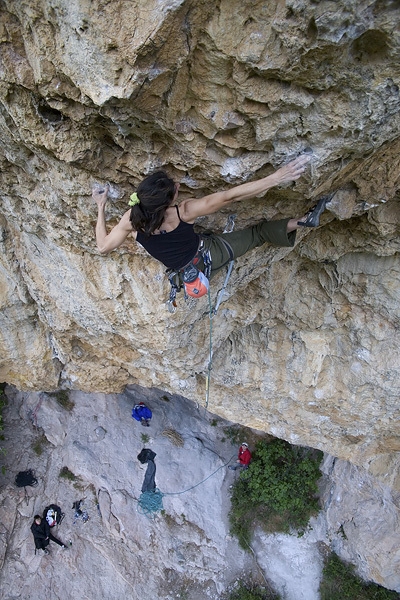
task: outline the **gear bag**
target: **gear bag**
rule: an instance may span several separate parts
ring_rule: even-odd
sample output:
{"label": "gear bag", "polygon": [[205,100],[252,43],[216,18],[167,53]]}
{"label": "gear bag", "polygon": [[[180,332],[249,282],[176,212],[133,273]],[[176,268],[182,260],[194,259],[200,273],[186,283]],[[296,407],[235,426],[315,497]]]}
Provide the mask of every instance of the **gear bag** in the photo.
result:
{"label": "gear bag", "polygon": [[29,470],[19,472],[16,476],[15,479],[15,485],[18,487],[23,487],[30,486],[35,487],[38,483],[38,481],[33,470],[29,468]]}
{"label": "gear bag", "polygon": [[199,298],[207,294],[209,287],[209,281],[203,272],[199,271],[196,266],[192,263],[183,270],[182,277],[185,291],[187,295],[195,298]]}
{"label": "gear bag", "polygon": [[80,519],[85,523],[89,520],[89,516],[86,510],[82,510],[81,506],[82,507],[84,503],[84,499],[80,499],[82,500],[75,501],[72,506],[72,507],[75,511],[73,524],[75,524],[78,519]]}
{"label": "gear bag", "polygon": [[[166,303],[169,311],[172,313],[176,311],[176,294],[184,287],[185,298],[190,297],[199,298],[207,294],[209,287],[209,279],[212,267],[212,263],[210,251],[205,248],[204,241],[202,238],[198,250],[192,261],[180,269],[173,270],[169,269],[167,271],[171,287],[169,299]],[[197,266],[202,259],[204,272],[200,270]]]}
{"label": "gear bag", "polygon": [[61,523],[65,515],[62,511],[60,507],[54,504],[52,504],[44,509],[43,514],[43,519],[47,519],[46,520],[51,528],[52,527]]}
{"label": "gear bag", "polygon": [[145,464],[148,460],[152,460],[153,461],[157,454],[150,449],[145,449],[144,447],[138,455],[137,458],[142,464]]}

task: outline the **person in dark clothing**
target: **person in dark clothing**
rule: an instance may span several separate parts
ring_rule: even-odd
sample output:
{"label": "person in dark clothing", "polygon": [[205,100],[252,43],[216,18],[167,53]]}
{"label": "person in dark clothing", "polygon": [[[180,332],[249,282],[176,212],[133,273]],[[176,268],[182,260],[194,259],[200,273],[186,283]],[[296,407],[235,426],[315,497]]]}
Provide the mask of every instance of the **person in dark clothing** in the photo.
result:
{"label": "person in dark clothing", "polygon": [[53,536],[50,530],[50,527],[46,519],[42,519],[39,515],[34,515],[34,521],[31,526],[31,531],[33,535],[36,549],[42,549],[45,554],[49,554],[48,546],[51,540],[58,544],[63,548],[67,547],[59,540]]}
{"label": "person in dark clothing", "polygon": [[156,466],[154,462],[154,458],[156,457],[156,453],[149,449],[142,449],[137,457],[139,461],[143,464],[147,463],[147,467],[144,480],[142,486],[141,492],[155,492],[156,488],[155,478],[156,470]]}
{"label": "person in dark clothing", "polygon": [[316,206],[305,216],[298,218],[288,218],[275,221],[263,221],[252,227],[239,231],[219,235],[213,234],[206,236],[198,235],[193,229],[193,224],[198,217],[210,215],[232,203],[256,197],[274,187],[297,180],[304,172],[310,159],[307,155],[302,155],[268,176],[258,180],[236,186],[226,191],[210,194],[201,198],[188,198],[178,204],[179,183],[175,183],[164,171],[158,171],[146,177],[139,185],[136,193],[132,194],[129,204],[131,208],[126,212],[115,227],[107,234],[105,215],[108,187],[94,187],[92,196],[98,207],[96,230],[97,247],[102,254],[106,254],[122,245],[130,234],[154,257],[170,269],[181,270],[191,263],[196,264],[202,272],[205,252],[211,257],[211,277],[232,260],[267,242],[277,246],[294,246],[296,230],[302,227],[315,227],[319,225],[319,218],[324,209],[328,199],[322,197]]}

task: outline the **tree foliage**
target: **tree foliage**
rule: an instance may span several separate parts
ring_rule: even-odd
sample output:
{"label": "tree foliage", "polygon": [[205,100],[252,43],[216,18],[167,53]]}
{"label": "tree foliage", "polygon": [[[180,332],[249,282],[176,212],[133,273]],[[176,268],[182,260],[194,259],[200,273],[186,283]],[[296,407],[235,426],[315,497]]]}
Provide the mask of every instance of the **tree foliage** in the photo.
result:
{"label": "tree foliage", "polygon": [[323,453],[309,449],[291,445],[283,440],[276,439],[271,443],[259,442],[256,447],[255,458],[249,468],[248,488],[251,500],[268,506],[275,512],[282,515],[287,513],[292,527],[300,527],[306,525],[312,513],[318,510],[317,481],[321,475],[319,468]]}
{"label": "tree foliage", "polygon": [[229,596],[229,600],[280,600],[280,596],[264,587],[259,586],[251,582],[245,582],[240,579],[234,589],[231,592]]}
{"label": "tree foliage", "polygon": [[249,547],[254,526],[258,523],[267,531],[288,531],[292,528],[305,528],[311,515],[318,511],[317,482],[321,475],[319,468],[323,453],[314,450],[291,445],[283,440],[276,439],[271,442],[262,441],[258,442],[249,468],[241,474],[234,486],[232,492],[230,518],[231,533],[237,536],[240,544],[244,549]]}
{"label": "tree foliage", "polygon": [[320,594],[321,600],[399,600],[399,595],[397,592],[391,591],[376,584],[363,582],[354,572],[354,566],[342,562],[336,554],[332,553],[329,557],[325,565],[323,572],[323,579],[320,586]]}

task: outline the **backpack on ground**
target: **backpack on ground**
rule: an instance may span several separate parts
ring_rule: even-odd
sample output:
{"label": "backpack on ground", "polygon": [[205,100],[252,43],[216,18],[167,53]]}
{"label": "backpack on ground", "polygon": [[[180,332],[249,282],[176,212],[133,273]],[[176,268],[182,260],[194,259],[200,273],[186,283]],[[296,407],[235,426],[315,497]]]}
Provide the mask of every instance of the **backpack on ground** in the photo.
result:
{"label": "backpack on ground", "polygon": [[50,527],[61,524],[62,521],[65,515],[60,507],[54,504],[52,504],[44,509],[43,513],[43,517],[48,523]]}
{"label": "backpack on ground", "polygon": [[16,476],[14,482],[17,487],[23,487],[24,489],[26,503],[29,504],[29,500],[26,488],[26,486],[30,486],[34,487],[38,485],[38,481],[33,470],[29,468],[29,470],[19,472]]}
{"label": "backpack on ground", "polygon": [[29,468],[29,470],[19,472],[16,476],[15,479],[15,485],[18,487],[23,487],[30,486],[35,487],[38,483],[38,481],[33,470]]}

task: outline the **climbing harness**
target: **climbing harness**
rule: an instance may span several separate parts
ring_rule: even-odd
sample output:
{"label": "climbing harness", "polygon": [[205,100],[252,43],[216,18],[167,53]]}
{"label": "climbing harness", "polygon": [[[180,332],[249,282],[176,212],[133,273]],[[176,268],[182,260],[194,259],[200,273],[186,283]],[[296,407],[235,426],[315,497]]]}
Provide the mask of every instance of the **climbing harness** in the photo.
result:
{"label": "climbing harness", "polygon": [[[169,298],[166,303],[166,305],[170,313],[175,313],[177,307],[176,302],[176,295],[184,288],[184,299],[187,300],[189,296],[199,298],[205,295],[209,292],[209,280],[212,268],[212,260],[210,252],[205,246],[205,239],[207,235],[203,234],[195,257],[186,265],[180,269],[167,269],[168,278],[171,286]],[[227,285],[233,266],[233,252],[229,243],[224,238],[220,237],[219,238],[227,250],[230,257],[230,261],[228,269],[228,273],[223,286],[218,295],[217,302],[214,311],[217,311],[225,293],[225,289]],[[228,215],[228,218],[223,233],[231,233],[234,228],[236,214]],[[202,260],[204,268],[199,268],[199,264]]]}
{"label": "climbing harness", "polygon": [[[176,310],[176,297],[177,293],[184,289],[184,297],[186,301],[189,295],[197,298],[206,294],[209,288],[209,279],[212,266],[211,255],[209,250],[205,248],[205,243],[203,238],[201,238],[197,252],[194,258],[186,265],[180,269],[167,269],[168,277],[171,286],[169,298],[166,303],[169,312],[173,314]],[[198,266],[201,260],[204,266],[204,270],[199,270]]]}

